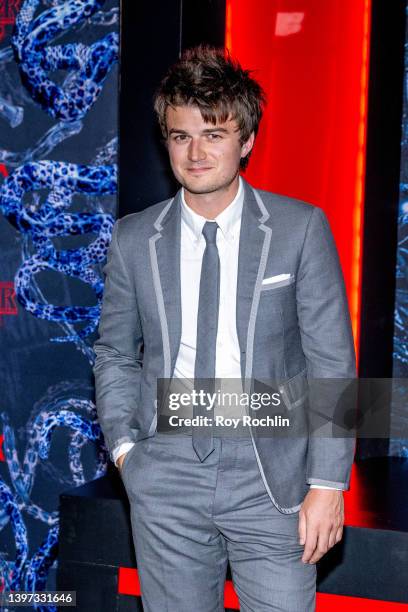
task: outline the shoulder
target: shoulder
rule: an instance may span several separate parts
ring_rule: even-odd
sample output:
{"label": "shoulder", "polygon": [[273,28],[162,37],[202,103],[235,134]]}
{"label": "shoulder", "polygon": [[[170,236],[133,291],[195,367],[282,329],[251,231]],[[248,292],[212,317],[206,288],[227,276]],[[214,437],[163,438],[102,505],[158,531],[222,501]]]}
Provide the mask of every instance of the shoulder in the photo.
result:
{"label": "shoulder", "polygon": [[326,215],[320,207],[305,201],[280,194],[258,189],[254,189],[258,197],[258,206],[263,210],[263,224],[276,232],[291,244],[304,244],[307,236],[315,237],[316,234],[323,235],[331,235],[331,230]]}
{"label": "shoulder", "polygon": [[268,218],[265,222],[267,224],[280,224],[282,227],[286,225],[292,229],[297,228],[301,231],[306,232],[309,226],[322,223],[327,225],[327,219],[323,210],[319,207],[311,203],[299,199],[268,191],[257,189],[255,190],[261,199]]}
{"label": "shoulder", "polygon": [[140,237],[146,233],[151,235],[154,225],[161,215],[170,204],[174,198],[170,198],[149,206],[143,210],[123,216],[115,222],[120,239],[126,241],[126,238],[134,238],[136,233]]}
{"label": "shoulder", "polygon": [[267,211],[271,215],[296,216],[299,218],[310,218],[311,214],[321,209],[315,205],[305,201],[280,194],[263,190],[256,189],[256,191],[260,197]]}

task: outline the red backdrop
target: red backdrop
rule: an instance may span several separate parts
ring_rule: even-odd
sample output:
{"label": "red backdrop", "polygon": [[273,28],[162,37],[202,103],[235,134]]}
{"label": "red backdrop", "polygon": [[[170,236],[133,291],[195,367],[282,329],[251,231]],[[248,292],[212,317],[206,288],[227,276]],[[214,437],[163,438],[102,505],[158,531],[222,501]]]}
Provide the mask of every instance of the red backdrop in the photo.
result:
{"label": "red backdrop", "polygon": [[253,0],[247,3],[240,0],[227,0],[226,30],[226,46],[246,68],[250,68],[267,92],[268,104],[246,177],[255,186],[305,200],[326,210],[337,243],[347,287],[356,345],[358,346],[361,264],[361,246],[364,190],[365,148],[369,38],[371,0]]}

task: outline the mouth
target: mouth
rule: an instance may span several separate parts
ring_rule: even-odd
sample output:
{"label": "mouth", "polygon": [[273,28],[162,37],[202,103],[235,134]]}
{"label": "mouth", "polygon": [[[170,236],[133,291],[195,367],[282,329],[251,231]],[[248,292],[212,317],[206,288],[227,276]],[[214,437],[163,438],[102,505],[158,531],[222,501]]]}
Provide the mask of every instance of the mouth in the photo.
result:
{"label": "mouth", "polygon": [[190,174],[197,175],[203,174],[208,171],[212,169],[212,167],[197,166],[195,167],[188,167],[187,170]]}

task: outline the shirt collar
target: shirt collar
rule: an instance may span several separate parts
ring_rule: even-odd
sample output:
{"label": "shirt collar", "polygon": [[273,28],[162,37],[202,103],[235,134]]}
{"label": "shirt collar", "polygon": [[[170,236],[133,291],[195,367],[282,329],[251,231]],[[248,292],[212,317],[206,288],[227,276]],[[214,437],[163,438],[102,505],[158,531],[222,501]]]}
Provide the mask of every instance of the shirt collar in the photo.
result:
{"label": "shirt collar", "polygon": [[[216,221],[224,237],[227,241],[231,241],[234,237],[234,233],[237,223],[241,219],[244,197],[243,181],[239,176],[239,187],[236,195],[232,201],[213,221]],[[186,203],[184,193],[184,188],[181,189],[181,215],[183,220],[193,234],[194,240],[198,242],[202,235],[202,230],[205,222],[209,220],[200,215],[191,209]]]}

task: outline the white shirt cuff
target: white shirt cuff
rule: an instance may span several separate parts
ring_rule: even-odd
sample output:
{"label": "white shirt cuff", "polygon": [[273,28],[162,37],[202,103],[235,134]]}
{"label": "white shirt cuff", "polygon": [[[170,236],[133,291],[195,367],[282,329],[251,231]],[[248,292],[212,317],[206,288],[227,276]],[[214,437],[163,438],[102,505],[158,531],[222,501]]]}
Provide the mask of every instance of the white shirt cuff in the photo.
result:
{"label": "white shirt cuff", "polygon": [[133,447],[135,443],[133,442],[125,442],[121,444],[118,447],[112,451],[112,456],[115,466],[118,467],[117,460],[121,455],[127,452]]}
{"label": "white shirt cuff", "polygon": [[335,490],[342,490],[341,488],[329,486],[319,485],[312,484],[311,483],[310,488],[322,489]]}

